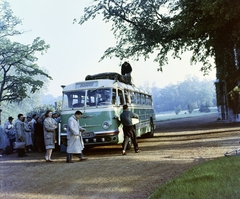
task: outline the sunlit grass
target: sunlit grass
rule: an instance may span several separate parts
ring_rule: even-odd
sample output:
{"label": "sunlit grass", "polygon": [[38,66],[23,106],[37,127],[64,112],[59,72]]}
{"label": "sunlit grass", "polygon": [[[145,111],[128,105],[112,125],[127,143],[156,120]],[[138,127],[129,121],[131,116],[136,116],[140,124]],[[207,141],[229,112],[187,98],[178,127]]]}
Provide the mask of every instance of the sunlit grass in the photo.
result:
{"label": "sunlit grass", "polygon": [[156,116],[156,120],[159,121],[169,120],[176,119],[192,117],[201,116],[203,115],[216,113],[217,115],[217,107],[210,107],[210,112],[207,113],[201,112],[197,109],[194,110],[191,114],[186,110],[181,111],[178,115],[173,111],[169,111],[161,113],[157,113]]}
{"label": "sunlit grass", "polygon": [[148,199],[233,199],[240,198],[240,186],[239,169],[240,159],[239,155],[234,157],[224,157],[209,161],[191,168],[180,176],[170,181],[156,189],[153,194],[150,195]]}

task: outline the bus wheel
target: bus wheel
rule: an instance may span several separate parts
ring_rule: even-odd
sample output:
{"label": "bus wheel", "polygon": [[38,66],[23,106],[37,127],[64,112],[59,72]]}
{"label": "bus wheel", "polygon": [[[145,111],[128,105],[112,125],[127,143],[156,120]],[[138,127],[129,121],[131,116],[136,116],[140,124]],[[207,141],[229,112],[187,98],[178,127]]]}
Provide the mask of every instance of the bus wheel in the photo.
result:
{"label": "bus wheel", "polygon": [[147,132],[146,137],[151,138],[154,136],[154,125],[152,121],[150,124],[150,132]]}
{"label": "bus wheel", "polygon": [[95,146],[89,145],[85,145],[83,150],[86,151],[87,151],[93,148]]}
{"label": "bus wheel", "polygon": [[[130,137],[129,139],[126,150],[130,150],[132,147],[132,142]],[[123,149],[123,144],[125,143],[122,143],[122,147]]]}

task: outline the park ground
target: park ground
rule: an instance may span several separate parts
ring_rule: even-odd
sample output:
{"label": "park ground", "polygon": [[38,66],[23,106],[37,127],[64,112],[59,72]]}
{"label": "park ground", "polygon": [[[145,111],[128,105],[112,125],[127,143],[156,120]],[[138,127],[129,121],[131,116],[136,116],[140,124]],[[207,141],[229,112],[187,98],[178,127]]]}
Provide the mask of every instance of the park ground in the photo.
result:
{"label": "park ground", "polygon": [[89,158],[87,161],[79,161],[75,155],[73,164],[66,164],[65,153],[54,151],[52,157],[55,161],[52,163],[46,163],[44,159],[44,153],[29,153],[27,158],[18,158],[16,154],[6,155],[1,158],[0,183],[0,198],[16,199],[28,199],[32,198],[43,199],[47,198],[52,199],[70,199],[74,198],[89,199],[146,199],[157,187],[178,176],[188,169],[196,165],[219,157],[223,157],[225,152],[231,149],[239,146],[239,136],[240,134],[239,123],[230,123],[217,120],[217,113],[205,114],[194,117],[163,121],[158,122],[154,138],[142,138],[138,140],[141,153],[136,154],[133,149],[128,151],[126,156],[121,155],[121,145],[95,147],[85,152],[85,156]]}

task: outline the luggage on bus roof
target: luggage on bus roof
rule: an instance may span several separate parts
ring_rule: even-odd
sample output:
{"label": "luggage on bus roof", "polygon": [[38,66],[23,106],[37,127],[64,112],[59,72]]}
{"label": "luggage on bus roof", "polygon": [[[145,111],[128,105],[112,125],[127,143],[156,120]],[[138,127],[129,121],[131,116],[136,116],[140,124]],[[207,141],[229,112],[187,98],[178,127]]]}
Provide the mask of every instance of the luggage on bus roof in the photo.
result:
{"label": "luggage on bus roof", "polygon": [[112,72],[104,72],[106,73],[102,73],[91,75],[87,75],[85,78],[86,82],[88,80],[105,79],[118,80],[118,81],[128,84],[130,84],[129,79],[130,78],[126,78],[126,77],[119,74],[120,73]]}

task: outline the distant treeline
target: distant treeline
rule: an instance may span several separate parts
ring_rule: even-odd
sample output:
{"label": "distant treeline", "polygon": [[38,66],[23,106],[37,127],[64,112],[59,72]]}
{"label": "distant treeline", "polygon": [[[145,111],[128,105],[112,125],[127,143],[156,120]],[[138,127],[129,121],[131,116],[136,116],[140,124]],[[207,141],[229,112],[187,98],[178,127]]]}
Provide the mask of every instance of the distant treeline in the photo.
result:
{"label": "distant treeline", "polygon": [[[189,110],[190,114],[193,109],[201,108],[204,112],[209,107],[216,106],[216,101],[214,81],[206,80],[201,81],[196,77],[187,77],[184,81],[177,84],[167,86],[163,88],[155,87],[149,88],[144,88],[144,85],[142,88],[151,92],[153,97],[154,108],[156,113],[160,113],[164,111],[175,111],[177,115],[181,110]],[[61,108],[61,101],[62,97],[60,96],[56,98],[51,95],[45,95],[41,92],[34,94],[29,98],[24,99],[21,103],[9,103],[5,102],[1,104],[3,109],[2,114],[2,121],[5,122],[9,116],[16,118],[19,113],[23,113],[25,115],[31,115],[34,113],[41,113],[49,109],[53,111],[59,111]],[[57,102],[58,108],[55,107],[55,102]]]}
{"label": "distant treeline", "polygon": [[157,114],[164,111],[170,111],[175,110],[176,114],[182,110],[189,110],[190,114],[193,109],[198,108],[202,110],[212,106],[216,106],[216,95],[214,81],[212,80],[200,80],[196,77],[189,76],[182,82],[175,84],[169,85],[163,88],[153,87],[152,92],[154,107]]}

